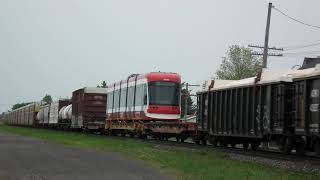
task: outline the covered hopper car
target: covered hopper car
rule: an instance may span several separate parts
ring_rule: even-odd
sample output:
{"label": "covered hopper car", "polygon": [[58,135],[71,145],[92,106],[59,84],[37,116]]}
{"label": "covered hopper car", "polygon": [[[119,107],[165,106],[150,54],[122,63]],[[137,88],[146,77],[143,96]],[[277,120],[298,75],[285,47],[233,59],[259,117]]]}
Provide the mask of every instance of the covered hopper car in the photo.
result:
{"label": "covered hopper car", "polygon": [[320,100],[320,65],[313,68],[298,70],[290,70],[286,72],[265,71],[256,77],[235,81],[225,81],[220,85],[219,80],[213,81],[209,89],[197,94],[198,102],[198,114],[197,121],[200,132],[197,140],[201,139],[205,141],[207,139],[214,145],[227,146],[231,145],[233,147],[240,144],[245,148],[257,149],[263,142],[275,142],[283,153],[291,153],[293,149],[298,154],[303,154],[307,151],[311,151],[320,154],[319,106]]}

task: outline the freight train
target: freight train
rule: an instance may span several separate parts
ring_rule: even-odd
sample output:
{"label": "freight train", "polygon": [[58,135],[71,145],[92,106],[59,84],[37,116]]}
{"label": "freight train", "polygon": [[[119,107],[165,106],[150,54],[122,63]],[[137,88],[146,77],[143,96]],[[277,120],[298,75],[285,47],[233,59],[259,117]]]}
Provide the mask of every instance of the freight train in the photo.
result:
{"label": "freight train", "polygon": [[303,155],[306,151],[320,154],[320,116],[319,112],[320,94],[320,65],[312,68],[296,70],[278,71],[264,70],[254,77],[235,81],[225,80],[213,80],[206,89],[197,93],[197,119],[195,123],[180,121],[181,109],[181,77],[175,73],[163,73],[133,74],[126,79],[109,85],[105,88],[84,88],[73,91],[71,100],[60,100],[47,105],[42,105],[38,103],[33,103],[13,111],[5,115],[6,123],[12,125],[49,127],[98,132],[111,135],[134,136],[143,138],[150,137],[161,140],[175,137],[177,141],[183,142],[187,138],[191,138],[197,143],[207,144],[207,142],[215,146],[251,148],[253,150],[268,144],[275,144],[283,153],[291,153],[294,149],[298,155]]}
{"label": "freight train", "polygon": [[180,97],[181,79],[180,75],[173,73],[152,72],[145,74],[135,74],[131,75],[126,79],[109,85],[105,88],[86,87],[77,90],[72,93],[72,99],[60,100],[49,104],[41,105],[41,103],[34,103],[6,114],[6,123],[11,125],[34,126],[100,132],[107,134],[127,136],[125,135],[138,136],[144,138],[151,136],[157,139],[167,139],[174,136],[178,141],[184,141],[186,138],[195,136],[196,130],[196,124],[180,121],[181,109]]}
{"label": "freight train", "polygon": [[285,153],[291,153],[294,149],[298,155],[303,155],[307,151],[315,152],[320,155],[320,115],[319,111],[320,95],[320,64],[312,68],[296,70],[280,71],[281,72],[266,70],[254,77],[235,81],[218,80],[212,81],[208,88],[204,91],[197,93],[198,105],[197,123],[199,126],[199,131],[197,140],[208,141],[215,146],[241,146],[246,149],[250,146],[252,150],[256,150],[261,144],[276,144],[281,151]]}

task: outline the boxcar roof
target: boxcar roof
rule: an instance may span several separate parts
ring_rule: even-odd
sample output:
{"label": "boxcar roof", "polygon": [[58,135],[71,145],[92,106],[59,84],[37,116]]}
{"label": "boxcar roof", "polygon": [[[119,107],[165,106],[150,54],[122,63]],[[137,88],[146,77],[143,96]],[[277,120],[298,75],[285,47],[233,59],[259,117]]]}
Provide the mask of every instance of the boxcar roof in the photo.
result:
{"label": "boxcar roof", "polygon": [[107,88],[102,88],[98,87],[100,88],[96,87],[85,87],[84,90],[85,93],[93,93],[102,94],[106,94],[107,92]]}

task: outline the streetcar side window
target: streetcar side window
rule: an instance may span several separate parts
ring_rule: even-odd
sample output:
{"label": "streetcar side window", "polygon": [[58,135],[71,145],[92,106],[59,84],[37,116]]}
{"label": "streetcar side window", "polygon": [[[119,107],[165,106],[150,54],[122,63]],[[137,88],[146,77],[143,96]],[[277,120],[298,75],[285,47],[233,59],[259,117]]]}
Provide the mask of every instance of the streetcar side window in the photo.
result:
{"label": "streetcar side window", "polygon": [[147,105],[148,100],[147,99],[147,85],[145,84],[143,84],[143,105]]}
{"label": "streetcar side window", "polygon": [[128,98],[127,103],[127,107],[132,107],[133,106],[134,98],[134,86],[132,86],[128,88],[128,95],[127,100]]}
{"label": "streetcar side window", "polygon": [[114,93],[114,109],[117,109],[119,106],[119,99],[120,91],[118,90],[117,89]]}
{"label": "streetcar side window", "polygon": [[126,95],[126,90],[127,92],[126,88],[127,87],[121,89],[120,107],[125,107],[126,99],[127,98]]}
{"label": "streetcar side window", "polygon": [[106,108],[111,109],[113,108],[113,91],[108,93],[108,98],[107,96],[108,100],[107,98],[108,103],[108,107]]}

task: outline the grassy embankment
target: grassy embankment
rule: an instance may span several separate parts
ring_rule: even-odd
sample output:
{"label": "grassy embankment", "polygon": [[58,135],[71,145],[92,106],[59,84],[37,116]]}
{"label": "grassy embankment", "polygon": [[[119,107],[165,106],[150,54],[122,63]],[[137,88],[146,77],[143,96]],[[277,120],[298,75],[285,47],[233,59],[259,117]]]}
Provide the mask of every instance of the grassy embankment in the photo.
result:
{"label": "grassy embankment", "polygon": [[104,136],[99,136],[86,134],[67,132],[40,129],[15,127],[0,125],[0,132],[17,134],[19,135],[32,137],[44,140],[62,144],[69,146],[106,151],[119,152],[129,157],[147,162],[147,164],[159,167],[164,173],[170,173],[180,179],[228,179],[232,180],[237,179],[257,179],[261,180],[266,179],[280,179],[284,180],[303,179],[320,179],[320,174],[311,174],[300,172],[294,172],[277,168],[270,167],[248,162],[242,162],[230,159],[221,153],[211,150],[195,150],[193,151],[166,147],[162,147],[149,143],[143,142],[137,139],[123,138],[112,138]]}

